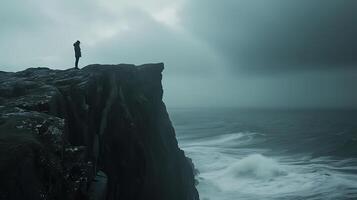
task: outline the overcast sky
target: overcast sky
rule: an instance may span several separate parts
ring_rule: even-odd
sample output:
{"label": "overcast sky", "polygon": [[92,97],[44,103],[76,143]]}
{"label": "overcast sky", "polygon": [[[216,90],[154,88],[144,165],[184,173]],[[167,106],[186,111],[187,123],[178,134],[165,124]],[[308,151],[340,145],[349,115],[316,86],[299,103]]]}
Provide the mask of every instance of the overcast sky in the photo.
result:
{"label": "overcast sky", "polygon": [[47,0],[0,0],[0,71],[16,71],[31,67],[48,67],[62,69],[73,67],[74,63],[73,44],[77,39],[81,41],[82,53],[81,66],[94,63],[126,63],[141,64],[151,62],[165,62],[164,78],[165,100],[169,107],[202,106],[273,107],[357,108],[357,21],[357,0],[220,0]]}

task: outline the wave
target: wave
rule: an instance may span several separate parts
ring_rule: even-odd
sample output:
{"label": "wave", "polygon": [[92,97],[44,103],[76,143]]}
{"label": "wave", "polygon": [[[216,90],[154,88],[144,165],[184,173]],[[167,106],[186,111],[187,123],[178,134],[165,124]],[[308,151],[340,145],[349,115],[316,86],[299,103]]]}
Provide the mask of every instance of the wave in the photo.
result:
{"label": "wave", "polygon": [[193,146],[202,146],[223,147],[235,147],[241,145],[245,145],[252,141],[254,137],[254,135],[257,135],[257,133],[251,132],[240,132],[236,133],[233,133],[218,135],[208,137],[200,138],[194,141],[189,142],[189,144],[182,144],[186,147]]}
{"label": "wave", "polygon": [[[200,172],[197,176],[199,183],[197,187],[203,200],[230,200],[237,199],[254,200],[258,199],[281,200],[299,200],[303,199],[310,200],[328,200],[357,199],[357,146],[357,138],[354,131],[357,126],[354,125],[355,119],[350,121],[345,128],[345,122],[337,121],[334,117],[321,124],[313,120],[310,114],[296,115],[277,115],[278,119],[283,119],[277,123],[265,113],[260,113],[257,119],[254,114],[246,117],[238,113],[227,120],[215,119],[216,114],[202,119],[198,122],[194,120],[187,120],[178,129],[178,138],[180,146],[188,157],[192,158],[195,165]],[[334,134],[342,128],[342,134]]]}
{"label": "wave", "polygon": [[274,160],[272,159],[259,154],[253,154],[238,161],[229,166],[224,173],[224,176],[227,176],[237,178],[245,178],[266,179],[271,179],[278,176],[287,175],[287,174],[286,170]]}
{"label": "wave", "polygon": [[[259,199],[263,197],[270,199],[278,199],[284,197],[288,199],[298,199],[303,197],[307,199],[316,195],[317,199],[323,199],[326,197],[332,197],[329,199],[337,199],[349,192],[349,197],[357,197],[356,188],[355,184],[357,179],[357,176],[347,175],[327,168],[328,165],[311,163],[307,162],[303,165],[296,165],[288,163],[281,163],[279,158],[279,160],[259,154],[252,154],[240,159],[220,159],[228,161],[225,164],[208,158],[207,163],[211,162],[210,166],[214,166],[220,165],[220,167],[213,167],[209,170],[204,170],[204,172],[198,175],[200,182],[198,186],[203,191],[207,190],[203,197],[208,197],[219,200],[235,198],[250,199]],[[339,191],[335,190],[340,187]]]}

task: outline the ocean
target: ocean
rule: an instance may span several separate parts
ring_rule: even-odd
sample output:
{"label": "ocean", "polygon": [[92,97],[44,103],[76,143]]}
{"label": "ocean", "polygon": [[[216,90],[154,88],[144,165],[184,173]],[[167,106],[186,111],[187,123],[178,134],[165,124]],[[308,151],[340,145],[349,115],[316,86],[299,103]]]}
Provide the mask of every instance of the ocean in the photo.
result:
{"label": "ocean", "polygon": [[357,199],[357,111],[339,110],[256,110],[205,108],[185,108],[180,109],[168,109],[176,132],[179,145],[192,160],[197,170],[196,178],[198,182],[197,188],[202,200],[338,200]]}

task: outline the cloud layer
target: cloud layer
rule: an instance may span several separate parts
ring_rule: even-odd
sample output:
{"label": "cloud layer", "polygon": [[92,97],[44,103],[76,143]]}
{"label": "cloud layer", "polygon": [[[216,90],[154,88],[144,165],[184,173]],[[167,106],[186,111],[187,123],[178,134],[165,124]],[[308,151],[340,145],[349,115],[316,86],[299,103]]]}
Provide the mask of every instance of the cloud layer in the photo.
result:
{"label": "cloud layer", "polygon": [[31,67],[48,66],[61,69],[73,67],[74,63],[73,42],[80,39],[83,57],[80,62],[81,66],[94,63],[130,63],[139,64],[151,62],[165,62],[166,66],[164,79],[165,97],[168,104],[172,106],[231,106],[254,107],[357,107],[357,96],[352,86],[357,84],[357,15],[355,11],[357,0],[301,0],[297,1],[277,0],[193,0],[130,0],[125,1],[109,0],[45,0],[2,0],[0,12],[0,71],[15,71]]}

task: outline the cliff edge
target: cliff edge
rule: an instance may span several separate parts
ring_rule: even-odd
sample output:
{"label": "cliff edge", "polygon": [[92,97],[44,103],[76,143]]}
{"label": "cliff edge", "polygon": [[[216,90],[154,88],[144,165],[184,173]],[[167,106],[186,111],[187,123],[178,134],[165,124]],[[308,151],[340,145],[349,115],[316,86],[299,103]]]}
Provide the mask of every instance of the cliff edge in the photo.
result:
{"label": "cliff edge", "polygon": [[163,91],[161,83],[163,63],[137,66],[124,64],[116,65],[91,65],[79,70],[53,70],[46,68],[32,68],[16,73],[0,72],[0,199],[103,199],[137,200],[141,199],[156,200],[199,200],[195,184],[192,163],[178,146],[174,130],[162,99]]}

